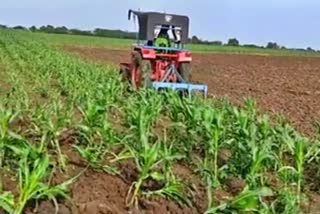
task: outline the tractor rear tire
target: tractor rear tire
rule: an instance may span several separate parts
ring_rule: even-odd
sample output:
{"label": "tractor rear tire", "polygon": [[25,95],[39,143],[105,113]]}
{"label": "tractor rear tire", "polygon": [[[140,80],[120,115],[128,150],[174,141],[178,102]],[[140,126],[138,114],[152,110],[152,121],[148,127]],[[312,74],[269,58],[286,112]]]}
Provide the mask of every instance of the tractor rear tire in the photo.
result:
{"label": "tractor rear tire", "polygon": [[131,57],[131,63],[137,65],[141,62],[142,58],[141,54],[137,51],[133,51]]}
{"label": "tractor rear tire", "polygon": [[191,64],[189,63],[181,63],[180,66],[179,70],[180,72],[181,77],[187,82],[191,82],[192,80],[192,71]]}
{"label": "tractor rear tire", "polygon": [[151,84],[152,65],[150,60],[142,60],[140,66],[140,70],[142,74],[142,82],[144,87],[149,87]]}
{"label": "tractor rear tire", "polygon": [[138,52],[134,52],[133,55],[133,59],[132,57],[133,62],[137,67],[139,70],[140,75],[138,78],[140,79],[141,87],[148,87],[151,83],[152,65],[150,60],[144,59],[142,57],[140,53]]}
{"label": "tractor rear tire", "polygon": [[130,81],[130,71],[127,69],[123,67],[121,67],[119,71],[120,76],[121,74],[122,80],[123,81]]}

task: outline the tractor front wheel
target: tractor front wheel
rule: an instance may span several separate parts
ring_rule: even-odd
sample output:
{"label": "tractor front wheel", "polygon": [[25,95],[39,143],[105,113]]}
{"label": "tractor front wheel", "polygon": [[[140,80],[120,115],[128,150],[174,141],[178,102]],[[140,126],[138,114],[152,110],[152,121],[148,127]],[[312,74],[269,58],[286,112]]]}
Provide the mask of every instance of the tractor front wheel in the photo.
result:
{"label": "tractor front wheel", "polygon": [[181,63],[179,69],[181,77],[187,82],[191,82],[192,80],[192,71],[191,64],[189,63]]}

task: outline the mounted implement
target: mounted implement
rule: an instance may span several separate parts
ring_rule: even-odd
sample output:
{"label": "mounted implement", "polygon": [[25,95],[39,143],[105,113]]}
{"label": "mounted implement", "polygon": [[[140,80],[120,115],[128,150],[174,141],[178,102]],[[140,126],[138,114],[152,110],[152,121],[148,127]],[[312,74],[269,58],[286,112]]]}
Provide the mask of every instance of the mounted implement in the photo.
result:
{"label": "mounted implement", "polygon": [[207,85],[199,84],[193,84],[191,78],[191,69],[192,53],[188,50],[184,49],[184,44],[188,41],[189,25],[189,18],[185,16],[151,12],[144,12],[129,10],[128,15],[129,21],[133,15],[138,18],[139,27],[139,31],[137,34],[137,44],[134,45],[131,54],[131,63],[121,63],[121,72],[131,83],[134,88],[138,89],[141,87],[152,87],[156,89],[170,89],[189,92],[190,95],[192,91],[201,91],[206,98],[208,90]]}

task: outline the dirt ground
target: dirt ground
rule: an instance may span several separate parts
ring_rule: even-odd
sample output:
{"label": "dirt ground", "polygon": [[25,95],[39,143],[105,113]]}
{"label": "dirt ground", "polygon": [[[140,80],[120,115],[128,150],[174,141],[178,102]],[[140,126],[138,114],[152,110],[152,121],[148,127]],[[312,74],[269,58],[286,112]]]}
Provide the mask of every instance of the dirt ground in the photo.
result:
{"label": "dirt ground", "polygon": [[[312,123],[320,117],[320,99],[316,99],[320,96],[320,60],[316,58],[278,57],[232,55],[194,54],[193,69],[194,81],[206,83],[209,87],[209,91],[212,96],[226,96],[236,103],[242,100],[244,96],[252,96],[257,100],[260,108],[265,111],[276,113],[283,113],[300,130],[308,134],[314,133]],[[91,213],[95,214],[122,213],[203,213],[207,205],[205,187],[200,178],[184,165],[177,164],[174,171],[185,181],[191,182],[197,187],[195,203],[191,208],[184,208],[171,201],[157,198],[149,200],[141,201],[139,212],[125,206],[126,196],[132,182],[129,177],[124,179],[116,176],[112,176],[89,168],[72,186],[70,193],[71,202],[62,202],[58,205],[60,209],[58,213],[62,214]],[[109,50],[101,48],[65,47],[66,51],[77,54],[86,59],[93,60],[103,63],[117,65],[121,62],[129,61],[129,51],[121,50]],[[60,183],[76,175],[87,166],[71,146],[72,142],[65,140],[62,143],[62,149],[69,159],[68,173],[56,173],[54,177],[54,183]],[[40,203],[37,210],[26,210],[26,214],[37,213],[55,213],[55,208],[51,202],[45,201]],[[4,190],[15,190],[16,183],[9,176],[2,176],[0,171],[0,176],[3,180]],[[313,202],[307,213],[318,213],[320,201],[318,193],[310,196]],[[215,198],[220,201],[224,200],[230,193],[218,189],[214,194]],[[126,164],[121,167],[124,175],[134,174],[130,164]],[[232,181],[231,183],[240,183]]]}
{"label": "dirt ground", "polygon": [[[193,79],[197,82],[206,83],[209,87],[210,96],[226,96],[233,102],[238,103],[246,96],[250,96],[256,99],[261,110],[273,113],[281,113],[288,117],[295,127],[307,134],[315,133],[311,126],[320,116],[320,99],[317,99],[320,94],[320,60],[316,58],[276,57],[233,55],[194,54],[193,67]],[[60,205],[60,213],[68,214],[73,213],[140,213],[126,207],[125,200],[132,181],[109,175],[89,169],[72,187],[70,195],[74,204],[70,205],[64,203]],[[141,202],[142,213],[203,213],[206,208],[206,201],[205,188],[199,178],[186,167],[178,165],[175,170],[178,175],[186,181],[192,181],[197,188],[196,199],[196,204],[190,208],[183,208],[170,201],[162,199],[154,199]],[[67,52],[79,55],[85,59],[107,64],[117,65],[121,62],[129,61],[129,51],[121,50],[111,50],[100,48],[70,47],[64,47]],[[71,170],[75,176],[84,166],[79,156],[68,147],[63,149],[72,160]],[[308,213],[317,213],[320,198],[317,193],[312,198],[313,202]],[[41,213],[41,209],[47,213],[54,213],[54,208],[52,204],[44,202],[37,213]],[[220,201],[225,199],[229,193],[222,190],[213,194]],[[120,168],[125,171],[121,174],[131,174],[134,170],[129,163]],[[57,182],[68,179],[62,175],[56,175]]]}
{"label": "dirt ground", "polygon": [[[294,57],[252,56],[240,55],[201,54],[193,54],[193,80],[207,84],[209,88],[209,94],[212,96],[222,96],[227,97],[232,101],[236,103],[243,100],[244,97],[253,97],[257,102],[260,109],[273,114],[281,114],[287,117],[294,127],[305,134],[310,135],[315,133],[314,123],[320,118],[320,58]],[[69,46],[64,49],[70,53],[75,53],[86,59],[96,60],[103,63],[110,63],[117,65],[121,62],[129,61],[129,50],[110,50],[102,48],[71,47]]]}

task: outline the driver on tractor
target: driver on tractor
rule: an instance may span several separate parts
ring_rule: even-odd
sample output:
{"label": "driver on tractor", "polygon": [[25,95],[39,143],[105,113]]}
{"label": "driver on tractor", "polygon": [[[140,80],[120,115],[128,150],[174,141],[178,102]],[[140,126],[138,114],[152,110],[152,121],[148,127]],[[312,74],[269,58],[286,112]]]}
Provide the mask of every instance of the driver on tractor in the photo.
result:
{"label": "driver on tractor", "polygon": [[[155,43],[154,43],[156,47],[167,47],[167,48],[171,47],[171,42],[169,36],[168,31],[170,28],[170,26],[168,25],[163,25],[162,24],[161,29],[156,39],[155,38]],[[178,44],[180,43],[180,40],[179,36],[178,36],[174,26],[172,26],[172,31],[175,43]]]}
{"label": "driver on tractor", "polygon": [[171,44],[170,39],[168,34],[169,26],[167,25],[162,25],[159,33],[156,39],[155,40],[155,46],[158,47],[171,47]]}

